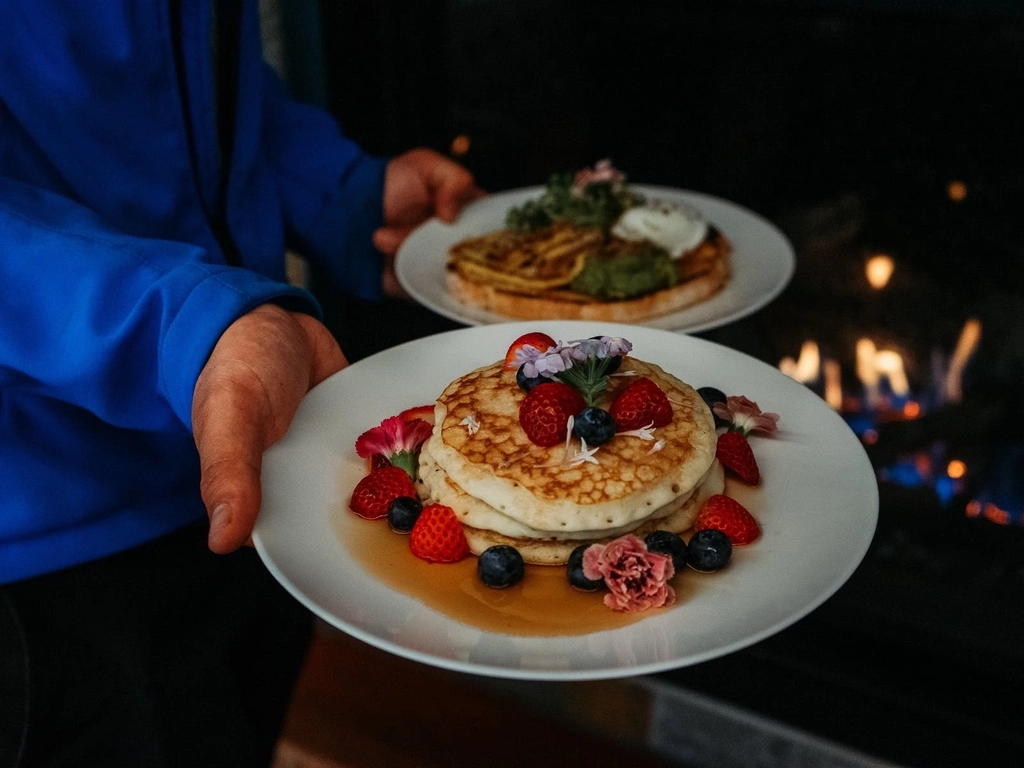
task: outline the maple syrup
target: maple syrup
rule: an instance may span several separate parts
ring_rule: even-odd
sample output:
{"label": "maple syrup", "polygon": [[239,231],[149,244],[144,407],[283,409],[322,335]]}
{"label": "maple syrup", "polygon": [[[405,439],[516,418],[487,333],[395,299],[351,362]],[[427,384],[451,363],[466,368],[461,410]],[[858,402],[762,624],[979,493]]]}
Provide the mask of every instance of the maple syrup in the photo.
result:
{"label": "maple syrup", "polygon": [[452,564],[432,564],[418,559],[409,551],[409,537],[392,531],[386,519],[363,520],[340,508],[336,513],[335,532],[353,559],[372,576],[390,588],[415,598],[427,606],[455,620],[488,632],[522,636],[580,635],[618,628],[637,622],[663,609],[638,613],[623,613],[611,610],[603,602],[604,592],[586,593],[569,586],[564,567],[527,565],[522,581],[508,588],[496,589],[485,586],[477,576],[475,555]]}

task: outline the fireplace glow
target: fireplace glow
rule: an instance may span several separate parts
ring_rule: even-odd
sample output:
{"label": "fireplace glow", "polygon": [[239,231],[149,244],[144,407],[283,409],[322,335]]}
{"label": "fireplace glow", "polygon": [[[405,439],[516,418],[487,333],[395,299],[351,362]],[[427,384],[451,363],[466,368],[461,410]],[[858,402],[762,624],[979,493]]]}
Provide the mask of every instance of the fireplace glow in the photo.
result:
{"label": "fireplace glow", "polygon": [[[879,349],[874,340],[865,336],[856,341],[854,375],[844,382],[840,362],[823,356],[816,340],[803,341],[798,358],[784,357],[777,365],[780,371],[810,388],[839,413],[866,447],[876,445],[881,438],[880,428],[888,422],[918,419],[932,411],[961,401],[964,374],[979,345],[981,337],[981,322],[972,318],[965,322],[952,352],[947,354],[937,349],[933,352],[930,373],[911,386],[903,356],[894,349]],[[941,506],[947,506],[963,493],[971,476],[970,469],[964,460],[949,457],[947,444],[940,440],[901,455],[886,466],[875,467],[879,480],[901,486],[931,488]],[[1004,524],[1016,517],[1000,506],[1000,496],[994,501],[984,495],[966,506],[964,514]]]}
{"label": "fireplace glow", "polygon": [[946,402],[957,403],[962,400],[962,379],[964,371],[968,362],[977,348],[981,338],[981,324],[979,320],[973,318],[968,320],[963,328],[946,370],[943,389],[944,398]]}

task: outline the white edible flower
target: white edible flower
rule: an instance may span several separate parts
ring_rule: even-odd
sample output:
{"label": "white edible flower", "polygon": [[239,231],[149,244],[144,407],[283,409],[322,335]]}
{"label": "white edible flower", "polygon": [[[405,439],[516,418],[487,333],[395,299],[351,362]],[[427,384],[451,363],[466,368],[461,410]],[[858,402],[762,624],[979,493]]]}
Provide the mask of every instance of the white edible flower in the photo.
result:
{"label": "white edible flower", "polygon": [[581,439],[581,449],[574,454],[568,466],[577,466],[583,463],[588,462],[597,465],[599,463],[594,454],[598,451],[600,446],[596,446],[589,450],[586,441]]}
{"label": "white edible flower", "polygon": [[653,421],[645,426],[638,429],[619,432],[616,433],[616,436],[628,436],[637,437],[643,440],[648,441],[654,439],[654,430]]}
{"label": "white edible flower", "polygon": [[470,414],[460,422],[461,425],[466,426],[468,434],[471,436],[475,435],[478,431],[481,425],[474,414]]}

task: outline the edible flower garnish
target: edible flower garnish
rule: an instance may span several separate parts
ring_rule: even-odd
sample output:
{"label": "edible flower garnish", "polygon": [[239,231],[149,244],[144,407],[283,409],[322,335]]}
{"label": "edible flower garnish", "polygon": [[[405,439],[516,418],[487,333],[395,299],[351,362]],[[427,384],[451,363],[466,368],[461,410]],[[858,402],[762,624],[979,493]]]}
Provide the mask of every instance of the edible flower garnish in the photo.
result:
{"label": "edible flower garnish", "polygon": [[753,431],[759,431],[772,436],[776,431],[778,421],[780,417],[778,413],[763,413],[757,404],[744,396],[728,396],[725,403],[718,402],[714,404],[713,410],[716,415],[725,420],[730,422],[729,430],[739,432],[745,436]]}
{"label": "edible flower garnish", "polygon": [[675,591],[668,582],[674,574],[675,570],[670,556],[650,551],[643,540],[632,534],[627,534],[605,545],[593,544],[584,551],[582,566],[585,577],[594,580],[603,579],[609,591],[604,597],[604,604],[615,611],[634,612],[670,605],[675,601]]}
{"label": "edible flower garnish", "polygon": [[618,432],[615,434],[618,436],[630,436],[639,438],[646,441],[653,440],[654,438],[654,430],[653,421],[645,426],[638,429]]}
{"label": "edible flower garnish", "polygon": [[559,380],[576,388],[583,396],[587,406],[595,406],[607,388],[608,376],[617,370],[622,358],[632,350],[632,343],[620,337],[601,336],[593,339],[583,339],[560,343],[544,352],[525,347],[522,352],[524,368],[522,373],[529,378],[540,376]]}
{"label": "edible flower garnish", "polygon": [[356,454],[364,459],[378,454],[385,456],[391,464],[403,468],[414,481],[417,473],[417,456],[419,448],[432,434],[432,426],[421,418],[405,419],[400,416],[392,416],[383,420],[379,426],[369,429],[358,437],[355,443]]}
{"label": "edible flower garnish", "polygon": [[614,167],[610,159],[604,159],[597,162],[593,169],[585,168],[580,170],[575,174],[571,190],[571,194],[579,197],[583,196],[587,188],[592,183],[607,182],[614,193],[621,190],[626,180],[626,175]]}

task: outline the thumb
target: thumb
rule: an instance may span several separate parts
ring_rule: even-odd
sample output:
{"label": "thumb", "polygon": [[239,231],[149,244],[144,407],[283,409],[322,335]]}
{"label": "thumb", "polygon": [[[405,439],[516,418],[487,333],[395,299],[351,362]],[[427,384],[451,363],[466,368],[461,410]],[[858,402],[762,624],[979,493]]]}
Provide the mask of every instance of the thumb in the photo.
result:
{"label": "thumb", "polygon": [[331,333],[311,317],[266,305],[237,320],[221,337],[197,382],[193,402],[193,429],[201,470],[200,492],[210,515],[209,547],[216,553],[230,552],[247,542],[251,534],[261,503],[260,479],[263,452],[285,433],[307,390],[347,364]]}

